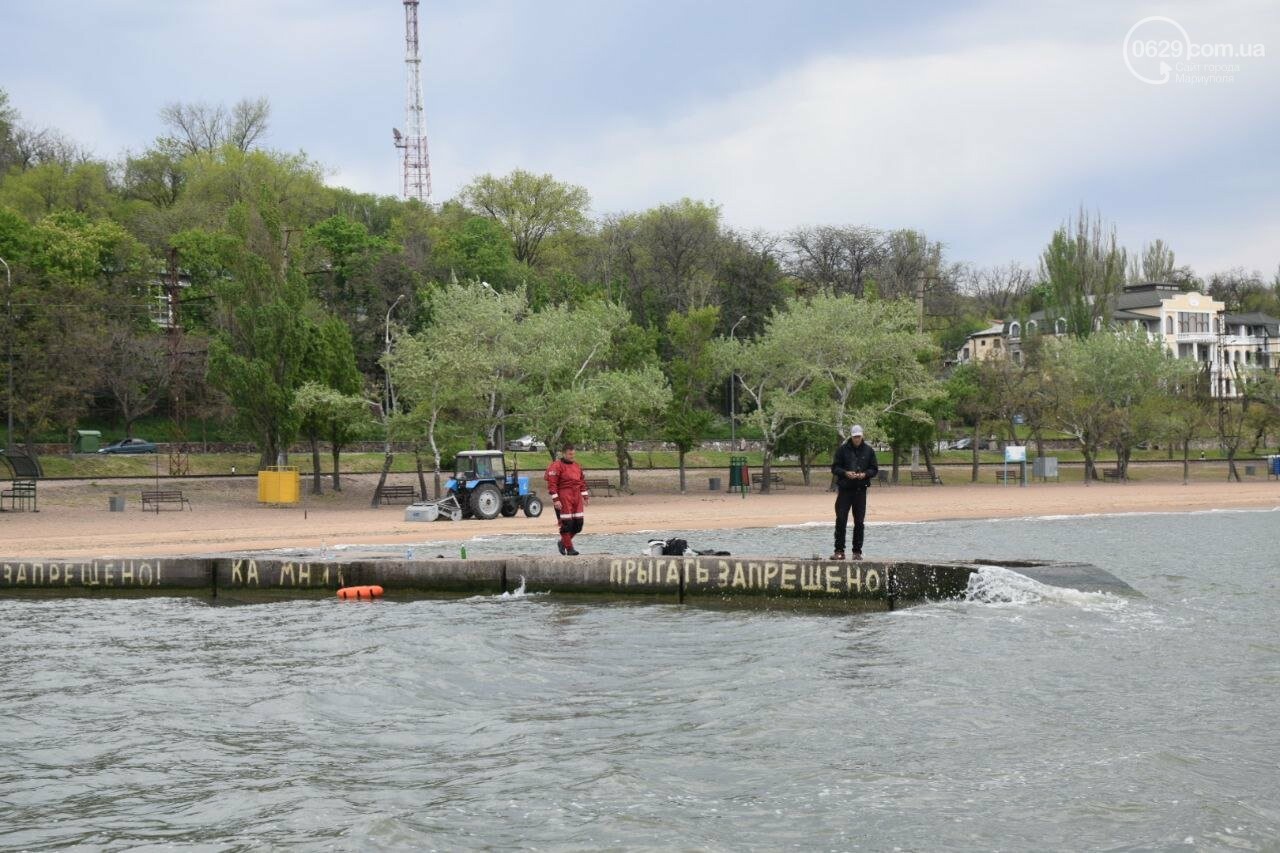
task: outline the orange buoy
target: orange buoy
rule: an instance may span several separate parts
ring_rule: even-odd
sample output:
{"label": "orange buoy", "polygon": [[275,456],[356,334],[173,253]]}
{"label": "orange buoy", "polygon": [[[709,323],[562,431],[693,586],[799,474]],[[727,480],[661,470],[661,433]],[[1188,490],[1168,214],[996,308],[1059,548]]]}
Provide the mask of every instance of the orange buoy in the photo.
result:
{"label": "orange buoy", "polygon": [[337,590],[338,597],[343,600],[370,600],[382,596],[384,591],[382,586],[377,585],[345,587]]}

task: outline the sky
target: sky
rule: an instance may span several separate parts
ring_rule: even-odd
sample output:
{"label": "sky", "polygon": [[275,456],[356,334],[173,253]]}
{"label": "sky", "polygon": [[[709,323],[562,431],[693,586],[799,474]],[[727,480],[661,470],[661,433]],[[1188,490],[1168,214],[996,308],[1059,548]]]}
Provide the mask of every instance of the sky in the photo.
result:
{"label": "sky", "polygon": [[[1276,275],[1280,251],[1280,3],[1264,0],[1166,2],[862,2],[858,0],[421,0],[422,81],[436,202],[448,199],[476,175],[526,169],[587,187],[595,215],[637,210],[687,197],[718,203],[729,226],[778,232],[819,224],[917,228],[945,244],[949,259],[987,265],[1018,261],[1033,266],[1053,230],[1082,207],[1115,224],[1122,244],[1134,250],[1159,237],[1201,275],[1238,266]],[[29,124],[55,127],[102,158],[145,149],[163,131],[158,110],[173,101],[223,103],[266,95],[273,108],[267,146],[307,154],[324,165],[329,183],[391,196],[400,190],[400,170],[390,128],[405,126],[404,8],[400,0],[91,0],[74,4],[0,0],[0,85]]]}

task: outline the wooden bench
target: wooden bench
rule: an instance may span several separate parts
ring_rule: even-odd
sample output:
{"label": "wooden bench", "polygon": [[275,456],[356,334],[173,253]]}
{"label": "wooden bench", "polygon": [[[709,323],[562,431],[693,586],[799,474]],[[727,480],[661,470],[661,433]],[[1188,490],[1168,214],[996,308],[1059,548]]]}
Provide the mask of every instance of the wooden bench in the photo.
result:
{"label": "wooden bench", "polygon": [[14,480],[10,488],[0,492],[0,509],[3,508],[4,499],[8,499],[11,510],[26,510],[37,511],[37,495],[36,482],[32,480]]}
{"label": "wooden bench", "polygon": [[417,499],[417,490],[415,486],[391,485],[384,485],[379,491],[378,496],[379,504],[398,503],[413,504]]}
{"label": "wooden bench", "polygon": [[173,504],[180,511],[185,507],[192,510],[191,503],[180,490],[155,490],[151,491],[141,491],[142,510],[146,512],[149,508],[158,513],[164,505]]}
{"label": "wooden bench", "polygon": [[592,497],[598,496],[611,497],[621,491],[606,478],[585,478],[584,481],[587,489]]}
{"label": "wooden bench", "polygon": [[[770,489],[776,488],[785,490],[786,484],[781,474],[774,472],[770,474]],[[751,475],[751,485],[759,490],[763,482],[763,474],[759,473],[755,473]]]}
{"label": "wooden bench", "polygon": [[1010,471],[998,470],[994,472],[996,482],[1006,483],[1013,482],[1020,482],[1021,478],[1020,472],[1015,470]]}
{"label": "wooden bench", "polygon": [[1122,475],[1121,471],[1117,468],[1110,468],[1102,470],[1103,481],[1109,481],[1116,482],[1125,479]]}
{"label": "wooden bench", "polygon": [[931,485],[942,485],[942,481],[941,477],[931,473],[928,470],[910,471],[910,480],[912,485],[920,484]]}

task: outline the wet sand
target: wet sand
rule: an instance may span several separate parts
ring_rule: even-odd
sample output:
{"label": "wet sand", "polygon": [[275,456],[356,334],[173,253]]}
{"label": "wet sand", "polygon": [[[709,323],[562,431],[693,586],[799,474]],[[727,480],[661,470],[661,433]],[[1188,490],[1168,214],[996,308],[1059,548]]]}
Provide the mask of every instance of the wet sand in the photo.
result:
{"label": "wet sand", "polygon": [[[555,522],[549,506],[541,517],[428,523],[404,522],[404,506],[369,506],[377,475],[357,475],[344,479],[344,491],[311,496],[306,480],[300,505],[284,507],[259,505],[254,477],[162,481],[162,489],[181,488],[193,505],[192,511],[141,512],[139,492],[154,487],[154,481],[47,481],[40,483],[39,512],[0,512],[0,558],[84,558],[114,556],[174,556],[261,549],[370,544],[408,544],[507,533],[554,535]],[[949,483],[944,486],[875,486],[870,493],[868,523],[949,519],[1280,508],[1280,482],[1258,479],[1244,482],[1153,482],[1010,485]],[[706,489],[708,472],[690,472],[689,483],[702,489],[679,495],[673,472],[635,472],[635,494],[594,498],[588,508],[584,535],[652,531],[657,536],[686,530],[759,527],[832,522],[834,496],[823,488],[792,485],[771,495],[710,493]],[[108,512],[109,496],[125,497],[125,513]],[[405,486],[414,480],[398,474],[394,481]]]}

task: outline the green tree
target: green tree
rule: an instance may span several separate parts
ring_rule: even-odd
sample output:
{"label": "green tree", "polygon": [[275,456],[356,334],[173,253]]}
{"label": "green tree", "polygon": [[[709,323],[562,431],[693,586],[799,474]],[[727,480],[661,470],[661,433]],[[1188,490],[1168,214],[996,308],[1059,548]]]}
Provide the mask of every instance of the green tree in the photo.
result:
{"label": "green tree", "polygon": [[1055,231],[1041,258],[1041,276],[1047,284],[1048,309],[1053,317],[1063,317],[1066,321],[1068,335],[1078,338],[1088,337],[1096,330],[1109,326],[1111,311],[1125,281],[1126,253],[1118,244],[1114,226],[1105,228],[1100,217],[1092,218],[1081,208],[1075,220],[1065,224]]}
{"label": "green tree", "polygon": [[666,411],[664,429],[665,437],[677,447],[680,493],[687,492],[685,456],[695,448],[710,426],[713,414],[705,406],[706,395],[717,378],[712,346],[720,321],[719,308],[709,307],[684,313],[672,312],[667,319],[667,341],[671,355],[665,366],[671,389],[671,399]]}
{"label": "green tree", "polygon": [[619,487],[625,491],[630,488],[629,475],[630,464],[629,443],[647,429],[654,427],[672,399],[671,389],[666,378],[657,365],[650,364],[636,370],[607,370],[598,374],[591,385],[596,405],[596,419],[614,444],[619,477]]}
{"label": "green tree", "polygon": [[543,242],[549,237],[560,232],[580,229],[585,227],[590,198],[585,188],[557,181],[550,174],[538,175],[518,169],[503,177],[486,174],[474,179],[460,192],[460,197],[466,204],[497,221],[510,235],[516,260],[533,267],[537,266]]}

